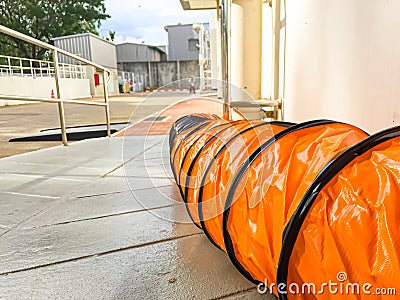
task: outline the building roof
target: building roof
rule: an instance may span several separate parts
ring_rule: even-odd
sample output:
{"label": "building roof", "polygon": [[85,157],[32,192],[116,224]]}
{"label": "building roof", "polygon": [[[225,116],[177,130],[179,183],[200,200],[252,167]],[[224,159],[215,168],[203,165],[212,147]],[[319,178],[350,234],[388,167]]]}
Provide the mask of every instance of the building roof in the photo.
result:
{"label": "building roof", "polygon": [[110,44],[115,46],[116,44],[92,33],[79,33],[81,34],[77,34],[64,36],[52,38],[52,40],[56,41],[57,40],[67,39],[79,37],[88,36],[93,37]]}
{"label": "building roof", "polygon": [[168,28],[173,27],[191,27],[195,24],[200,24],[207,25],[210,23],[206,22],[201,22],[199,23],[182,24],[180,23],[172,25],[168,25],[164,26],[164,28],[168,33]]}
{"label": "building roof", "polygon": [[216,9],[217,7],[217,1],[215,0],[180,0],[181,5],[184,10],[197,10],[212,9]]}
{"label": "building roof", "polygon": [[165,52],[167,51],[160,47],[166,47],[164,46],[155,46],[146,44],[130,42],[124,42],[122,43],[116,44],[117,47],[123,45],[129,45],[144,46],[155,50],[163,53],[167,53]]}

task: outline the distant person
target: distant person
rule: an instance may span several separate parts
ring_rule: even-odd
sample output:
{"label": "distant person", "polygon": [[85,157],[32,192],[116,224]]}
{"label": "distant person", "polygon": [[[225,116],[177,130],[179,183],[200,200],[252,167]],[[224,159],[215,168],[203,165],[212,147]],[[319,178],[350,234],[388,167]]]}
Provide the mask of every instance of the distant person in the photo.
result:
{"label": "distant person", "polygon": [[118,77],[118,78],[119,93],[121,94],[124,93],[123,82],[123,78],[120,74]]}
{"label": "distant person", "polygon": [[134,83],[132,79],[131,79],[129,83],[130,93],[133,93],[133,87]]}
{"label": "distant person", "polygon": [[195,79],[192,77],[190,77],[189,82],[189,90],[191,94],[193,92],[195,95]]}

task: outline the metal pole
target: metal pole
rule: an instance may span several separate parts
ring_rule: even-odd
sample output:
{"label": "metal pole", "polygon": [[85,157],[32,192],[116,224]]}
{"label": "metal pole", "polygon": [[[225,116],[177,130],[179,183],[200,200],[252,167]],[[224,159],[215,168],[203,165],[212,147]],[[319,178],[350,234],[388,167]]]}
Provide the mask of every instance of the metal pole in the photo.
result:
{"label": "metal pole", "polygon": [[180,62],[181,61],[177,60],[177,69],[178,85],[179,90],[181,87],[181,79],[180,66]]}
{"label": "metal pole", "polygon": [[103,74],[103,83],[104,99],[106,104],[108,104],[105,107],[106,118],[107,130],[107,136],[110,137],[111,135],[110,123],[110,119],[109,102],[108,97],[107,78],[107,73],[104,69]]}
{"label": "metal pole", "polygon": [[149,79],[148,86],[151,87],[152,85],[152,78],[151,69],[151,65],[150,61],[148,61],[148,65]]}
{"label": "metal pole", "polygon": [[221,60],[223,87],[223,96],[224,100],[223,115],[224,119],[229,120],[231,119],[231,111],[230,107],[231,99],[230,80],[229,69],[229,48],[230,20],[231,0],[221,0],[220,10],[221,12],[220,23],[221,31]]}
{"label": "metal pole", "polygon": [[[62,101],[58,103],[58,105],[59,115],[61,128],[62,142],[64,146],[67,146],[68,144],[66,129],[65,120],[64,104]],[[55,50],[53,52],[54,72],[56,87],[57,99],[61,99],[60,86],[59,82],[58,65],[58,52],[59,51]]]}

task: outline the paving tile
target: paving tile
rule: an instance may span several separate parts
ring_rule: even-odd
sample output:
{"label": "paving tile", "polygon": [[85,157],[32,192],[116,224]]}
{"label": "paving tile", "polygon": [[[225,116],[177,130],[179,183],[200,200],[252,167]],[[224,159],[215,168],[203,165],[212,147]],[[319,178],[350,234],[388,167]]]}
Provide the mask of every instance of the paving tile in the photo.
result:
{"label": "paving tile", "polygon": [[7,173],[14,174],[37,175],[43,175],[60,172],[63,167],[59,166],[31,163],[26,163],[7,161],[0,161],[0,173],[7,174]]}
{"label": "paving tile", "polygon": [[186,211],[172,207],[155,210],[151,213],[147,211],[65,224],[27,229],[14,229],[0,237],[0,274],[78,258],[116,250],[123,248],[132,247],[172,238],[201,233],[193,224],[175,223],[167,220],[186,218],[189,223]]}
{"label": "paving tile", "polygon": [[[251,289],[254,285],[237,272],[229,260],[226,254],[212,246],[203,235],[198,235],[160,243],[72,262],[49,266],[24,272],[0,276],[0,295],[6,295],[10,298],[27,299],[49,299],[60,298],[83,299],[173,299],[181,300],[194,299],[213,299]],[[254,299],[264,299],[255,295]]]}
{"label": "paving tile", "polygon": [[139,167],[156,166],[168,166],[170,165],[170,161],[169,158],[154,158],[145,160],[145,159],[138,158],[138,159],[133,160],[128,162],[124,164],[125,169],[129,169],[130,168],[134,169]]}
{"label": "paving tile", "polygon": [[45,149],[39,151],[26,153],[1,159],[0,162],[16,162],[57,165],[63,161],[65,162],[78,160],[100,160],[104,159],[122,161],[122,158],[131,159],[147,149],[152,147],[162,141],[162,137],[158,137],[150,137],[145,140],[141,137],[111,138],[106,138],[90,139],[73,143],[67,147],[61,146]]}
{"label": "paving tile", "polygon": [[4,192],[14,190],[12,189],[20,187],[28,183],[42,178],[42,176],[32,176],[25,175],[19,174],[21,175],[15,174],[16,175],[10,174],[0,174],[0,192]]}
{"label": "paving tile", "polygon": [[46,153],[45,154],[40,152],[36,152],[34,156],[25,156],[22,158],[18,156],[9,157],[4,159],[0,160],[0,165],[3,163],[21,163],[45,165],[54,166],[64,166],[62,167],[71,166],[77,167],[98,168],[112,168],[121,163],[122,163],[122,155],[116,158],[108,157],[99,158],[89,157],[75,156],[67,155],[61,156],[56,152],[50,154]]}
{"label": "paving tile", "polygon": [[[66,199],[62,201],[58,201],[47,210],[28,222],[24,224],[24,227],[33,227],[77,221],[86,219],[97,218],[105,216],[119,214],[138,211],[171,205],[183,204],[177,186],[166,186],[168,187],[155,188],[137,191],[133,194],[131,191],[114,194],[110,194],[98,196],[80,198]],[[0,216],[1,221],[1,213]]]}
{"label": "paving tile", "polygon": [[[44,209],[50,204],[54,202],[54,199],[41,197],[27,196],[18,195],[12,194],[0,193],[0,225],[5,226],[12,227],[18,224]],[[0,229],[0,235],[1,233],[1,227]]]}
{"label": "paving tile", "polygon": [[[104,168],[86,167],[81,167],[81,163],[77,163],[74,165],[51,165],[32,163],[10,162],[0,162],[0,173],[13,174],[36,175],[55,176],[88,176],[99,177],[111,170],[113,167]],[[113,166],[117,165],[115,162]]]}
{"label": "paving tile", "polygon": [[150,178],[146,177],[140,178],[135,178],[121,177],[109,177],[101,178],[91,183],[80,190],[73,193],[71,196],[80,197],[93,196],[98,195],[115,193],[133,190],[145,189],[170,185],[176,185],[168,178]]}
{"label": "paving tile", "polygon": [[41,177],[30,181],[8,190],[8,191],[21,194],[50,197],[58,197],[58,198],[67,196],[69,194],[90,183],[92,179],[89,177],[82,176],[70,177],[67,176],[63,177],[53,177],[55,178]]}
{"label": "paving tile", "polygon": [[134,177],[147,177],[151,176],[152,178],[157,177],[173,178],[173,176],[169,162],[160,164],[156,163],[152,161],[144,162],[135,162],[133,161],[126,164],[112,172],[107,174],[107,176],[111,176]]}

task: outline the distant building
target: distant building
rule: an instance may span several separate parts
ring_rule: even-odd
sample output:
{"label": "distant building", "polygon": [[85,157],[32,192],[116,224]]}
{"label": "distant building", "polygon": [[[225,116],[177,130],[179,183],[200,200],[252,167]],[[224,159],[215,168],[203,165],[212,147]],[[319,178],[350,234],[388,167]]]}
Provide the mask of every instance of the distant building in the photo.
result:
{"label": "distant building", "polygon": [[117,55],[117,63],[132,62],[149,62],[162,61],[166,61],[167,57],[166,58],[165,46],[160,46],[160,47],[142,44],[132,43],[124,43],[116,45]]}
{"label": "distant building", "polygon": [[[164,27],[168,34],[168,61],[178,61],[199,60],[199,34],[193,28],[193,24],[178,24],[176,25],[169,25]],[[209,24],[204,22],[203,26],[208,28]]]}
{"label": "distant building", "polygon": [[[193,59],[185,59],[172,61],[167,59],[166,46],[154,46],[142,44],[130,43],[117,44],[117,58],[120,81],[124,83],[124,92],[131,91],[141,91],[147,88],[154,88],[166,86],[171,89],[186,88],[186,83],[181,83],[181,79],[185,79],[191,76],[199,77],[199,51],[196,45],[197,52]],[[126,84],[131,82],[133,86],[128,88]],[[200,41],[197,37],[196,44]]]}
{"label": "distant building", "polygon": [[[119,80],[125,83],[123,90],[125,92],[132,91],[140,91],[147,87],[156,85],[155,81],[151,76],[151,63],[166,61],[167,59],[166,51],[164,46],[155,46],[128,42],[116,45],[117,51],[117,59],[119,74]],[[133,84],[129,88],[125,87],[127,82]]]}
{"label": "distant building", "polygon": [[[53,38],[55,46],[62,49],[105,67],[112,71],[112,78],[108,85],[108,89],[111,95],[119,94],[118,87],[117,60],[116,48],[115,44],[91,33],[84,33],[82,34],[78,34]],[[90,82],[90,91],[93,96],[100,96],[103,92],[103,83],[102,74],[97,72],[94,67],[87,66],[87,75]],[[59,62],[63,63],[74,64],[78,63],[75,60],[63,55],[59,55]]]}
{"label": "distant building", "polygon": [[[91,61],[111,69],[117,69],[117,64],[116,45],[113,43],[91,33],[86,33],[82,34],[79,34],[54,38],[53,39],[55,46]],[[65,56],[60,56],[60,62],[67,63],[75,63],[75,61]]]}

